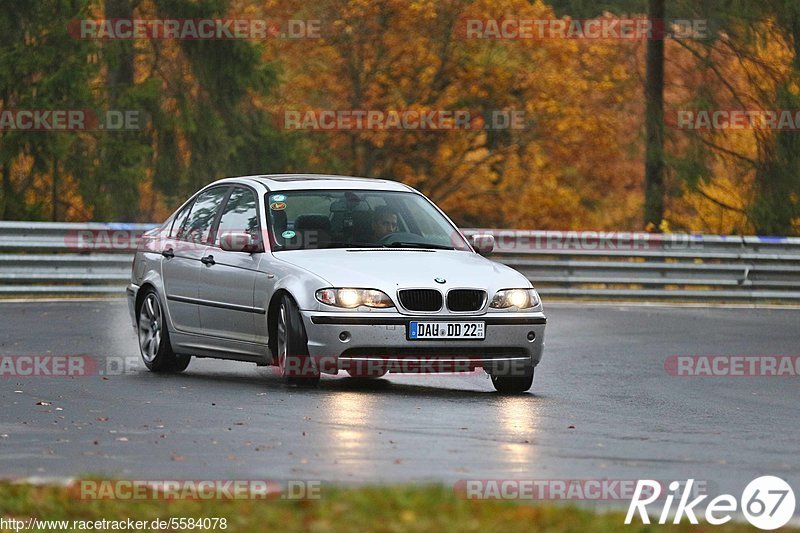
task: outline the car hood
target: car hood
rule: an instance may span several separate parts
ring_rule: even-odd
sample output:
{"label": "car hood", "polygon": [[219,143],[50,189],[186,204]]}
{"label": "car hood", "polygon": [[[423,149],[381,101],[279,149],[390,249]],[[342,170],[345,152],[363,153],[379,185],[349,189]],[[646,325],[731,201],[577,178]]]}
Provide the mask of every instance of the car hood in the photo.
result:
{"label": "car hood", "polygon": [[[390,292],[398,288],[412,287],[416,288],[433,287],[444,289],[456,287],[484,288],[489,291],[513,287],[529,287],[530,283],[522,274],[506,266],[489,260],[475,253],[462,251],[448,250],[370,249],[322,249],[318,250],[304,250],[282,251],[275,254],[276,258],[308,271],[326,280],[334,287],[374,288]],[[435,282],[435,278],[445,279],[444,283]]]}

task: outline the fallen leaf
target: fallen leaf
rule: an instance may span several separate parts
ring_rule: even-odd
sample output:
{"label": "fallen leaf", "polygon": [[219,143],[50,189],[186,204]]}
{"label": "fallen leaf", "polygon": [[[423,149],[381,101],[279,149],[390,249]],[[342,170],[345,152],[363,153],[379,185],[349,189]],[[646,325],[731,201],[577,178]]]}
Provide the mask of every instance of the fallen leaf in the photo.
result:
{"label": "fallen leaf", "polygon": [[95,419],[98,421],[108,421],[111,419],[108,417],[99,417]]}

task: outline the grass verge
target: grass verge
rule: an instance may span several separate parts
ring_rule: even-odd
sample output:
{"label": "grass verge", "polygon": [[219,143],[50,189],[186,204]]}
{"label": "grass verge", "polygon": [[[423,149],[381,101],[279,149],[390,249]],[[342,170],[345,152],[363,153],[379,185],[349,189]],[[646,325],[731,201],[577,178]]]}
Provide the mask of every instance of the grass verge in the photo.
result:
{"label": "grass verge", "polygon": [[[156,519],[185,518],[226,518],[228,532],[250,531],[311,532],[341,531],[348,532],[378,531],[385,532],[500,532],[504,533],[540,531],[544,532],[679,531],[727,533],[753,531],[753,527],[739,523],[730,523],[720,526],[682,524],[678,526],[643,525],[637,522],[629,526],[624,525],[624,514],[617,512],[600,512],[568,506],[527,502],[486,500],[480,501],[462,499],[446,486],[392,486],[345,488],[323,486],[318,500],[246,500],[164,501],[80,500],[75,491],[65,487],[5,483],[0,483],[0,517],[6,521],[10,518],[26,520],[32,517],[47,520],[69,520],[70,527],[60,531],[83,531],[71,521],[123,520],[128,519],[151,522]],[[187,531],[191,529],[167,528],[160,531]],[[0,531],[13,531],[5,521]],[[193,531],[210,531],[196,527]],[[224,531],[219,525],[214,531]]]}

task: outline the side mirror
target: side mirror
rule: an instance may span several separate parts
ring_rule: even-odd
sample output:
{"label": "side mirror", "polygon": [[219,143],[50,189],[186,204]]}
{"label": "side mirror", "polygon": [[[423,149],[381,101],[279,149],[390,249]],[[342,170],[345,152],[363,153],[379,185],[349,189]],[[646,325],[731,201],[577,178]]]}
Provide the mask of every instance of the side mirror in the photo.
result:
{"label": "side mirror", "polygon": [[261,248],[255,237],[250,233],[243,231],[232,231],[222,233],[219,238],[220,244],[220,248],[225,251],[238,252],[253,253],[261,251]]}
{"label": "side mirror", "polygon": [[495,237],[491,234],[477,234],[470,237],[470,243],[477,253],[483,256],[490,254],[494,250],[495,242]]}

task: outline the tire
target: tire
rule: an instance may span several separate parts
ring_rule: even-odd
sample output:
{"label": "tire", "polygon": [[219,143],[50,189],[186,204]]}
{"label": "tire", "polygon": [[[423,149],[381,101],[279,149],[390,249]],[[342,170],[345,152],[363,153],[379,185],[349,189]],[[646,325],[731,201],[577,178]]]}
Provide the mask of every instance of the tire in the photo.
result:
{"label": "tire", "polygon": [[292,298],[287,295],[283,295],[279,304],[276,331],[276,359],[280,374],[289,384],[308,386],[318,385],[320,378],[319,370],[309,356],[307,337],[297,305]]}
{"label": "tire", "polygon": [[520,394],[529,390],[532,385],[534,377],[534,368],[525,369],[524,375],[517,376],[507,375],[491,375],[492,384],[498,393],[505,394]]}
{"label": "tire", "polygon": [[144,364],[150,371],[160,373],[174,373],[183,371],[187,368],[191,360],[191,355],[176,355],[172,349],[169,338],[169,334],[161,304],[157,294],[153,289],[147,289],[138,311],[137,324],[137,333],[140,351]]}

